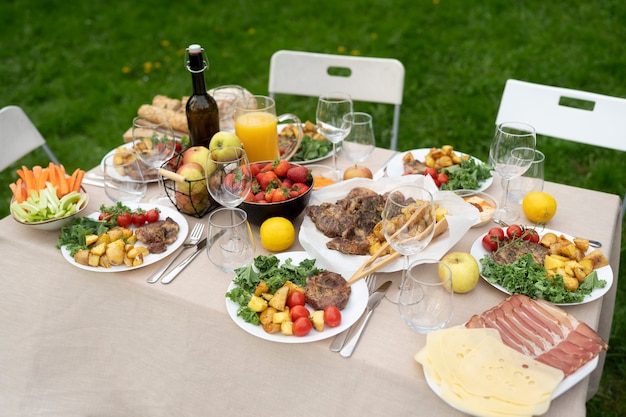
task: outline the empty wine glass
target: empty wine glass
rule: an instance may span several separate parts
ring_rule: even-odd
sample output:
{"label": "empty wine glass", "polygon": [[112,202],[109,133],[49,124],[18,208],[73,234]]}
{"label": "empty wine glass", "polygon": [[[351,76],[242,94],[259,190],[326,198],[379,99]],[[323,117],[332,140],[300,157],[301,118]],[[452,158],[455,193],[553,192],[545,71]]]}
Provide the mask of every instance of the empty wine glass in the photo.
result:
{"label": "empty wine glass", "polygon": [[[132,126],[133,148],[143,163],[156,170],[173,157],[176,151],[177,142],[174,136],[169,122],[165,114],[161,113],[152,113],[134,118]],[[170,202],[165,192],[162,178],[159,177],[160,187],[161,193],[150,200],[155,203],[166,204]]]}
{"label": "empty wine glass", "polygon": [[246,212],[238,208],[220,208],[210,213],[208,220],[209,229],[208,234],[208,240],[213,243],[207,246],[207,254],[212,263],[217,266],[220,270],[227,272],[231,272],[240,267],[247,265],[252,261],[255,251],[255,243],[250,226],[247,220],[247,216]]}
{"label": "empty wine glass", "polygon": [[234,208],[243,202],[250,191],[252,179],[250,168],[246,154],[243,148],[237,147],[223,147],[210,151],[208,158],[205,171],[206,175],[206,184],[209,192],[215,201],[226,207]]}
{"label": "empty wine glass", "polygon": [[353,104],[349,94],[342,92],[330,92],[319,97],[316,112],[316,120],[319,132],[328,140],[333,143],[333,167],[338,172],[337,159],[337,144],[343,140],[349,133],[351,127],[348,120],[344,119],[344,115],[352,113]]}
{"label": "empty wine glass", "polygon": [[104,190],[106,195],[114,202],[140,202],[143,198],[147,190],[147,185],[144,179],[141,167],[135,153],[129,152],[117,152],[106,157],[103,164],[104,174]]}
{"label": "empty wine glass", "polygon": [[375,137],[372,122],[372,116],[367,113],[361,112],[353,112],[348,114],[344,115],[344,120],[351,126],[349,134],[344,138],[342,146],[342,153],[354,163],[359,163],[365,161],[375,149]]}
{"label": "empty wine glass", "polygon": [[509,186],[511,179],[518,177],[526,172],[531,165],[535,157],[536,137],[535,129],[528,124],[516,122],[505,122],[497,126],[496,133],[490,148],[489,161],[497,173],[501,176],[502,180],[503,191],[501,203],[494,216],[494,221],[502,221],[506,223],[513,223],[519,216],[518,210],[514,207],[508,204]]}
{"label": "empty wine glass", "polygon": [[433,237],[436,219],[435,214],[435,208],[432,194],[427,189],[414,185],[403,185],[393,189],[388,194],[382,214],[382,227],[386,240],[393,249],[403,255],[404,265],[402,272],[402,280],[400,286],[390,288],[386,294],[386,298],[393,303],[397,303],[400,290],[404,284],[410,256],[419,253],[429,244]]}
{"label": "empty wine glass", "polygon": [[403,284],[398,301],[398,309],[403,320],[413,329],[422,334],[445,327],[451,319],[454,311],[453,298],[452,273],[448,265],[440,261],[429,259],[422,259],[414,262],[408,267],[406,279]]}

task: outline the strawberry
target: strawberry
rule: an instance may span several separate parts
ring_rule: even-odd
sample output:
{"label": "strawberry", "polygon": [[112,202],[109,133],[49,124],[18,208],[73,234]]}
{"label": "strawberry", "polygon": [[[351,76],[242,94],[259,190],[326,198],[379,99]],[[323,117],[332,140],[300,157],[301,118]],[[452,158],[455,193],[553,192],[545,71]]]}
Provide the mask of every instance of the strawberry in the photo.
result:
{"label": "strawberry", "polygon": [[276,187],[278,184],[278,178],[274,172],[270,171],[264,172],[262,171],[256,175],[256,179],[258,183],[262,190],[266,190],[268,187],[272,186]]}
{"label": "strawberry", "polygon": [[297,192],[298,194],[296,195],[300,195],[305,193],[309,190],[309,186],[303,183],[297,183],[293,185],[292,190]]}
{"label": "strawberry", "polygon": [[272,164],[274,172],[280,177],[284,177],[287,176],[287,173],[291,167],[291,165],[287,160],[282,159],[278,160],[277,160]]}
{"label": "strawberry", "polygon": [[284,201],[288,199],[289,194],[289,190],[284,188],[278,188],[276,189],[275,189],[272,195],[272,199],[271,202],[274,203]]}
{"label": "strawberry", "polygon": [[296,166],[289,169],[287,173],[287,178],[291,179],[295,183],[305,183],[310,181],[311,175],[309,169],[303,166]]}

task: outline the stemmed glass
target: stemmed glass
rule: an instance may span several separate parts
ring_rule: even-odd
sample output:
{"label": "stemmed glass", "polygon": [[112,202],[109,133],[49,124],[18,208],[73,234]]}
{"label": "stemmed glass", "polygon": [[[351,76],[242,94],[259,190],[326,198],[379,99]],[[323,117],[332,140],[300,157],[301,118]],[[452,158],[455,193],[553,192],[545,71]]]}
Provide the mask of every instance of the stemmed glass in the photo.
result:
{"label": "stemmed glass", "polygon": [[343,140],[342,151],[352,162],[357,163],[365,161],[375,149],[375,137],[372,122],[372,116],[367,113],[361,112],[354,112],[344,115],[344,120],[346,120],[351,127],[350,132]]}
{"label": "stemmed glass", "polygon": [[404,265],[402,272],[402,280],[400,286],[387,290],[386,299],[397,304],[399,293],[405,282],[409,261],[409,256],[419,253],[429,244],[433,237],[436,219],[435,214],[435,208],[432,194],[427,189],[414,185],[403,185],[393,189],[388,194],[382,214],[382,227],[386,240],[393,249],[403,255]]}
{"label": "stemmed glass", "polygon": [[103,164],[104,172],[104,189],[105,193],[112,201],[125,203],[132,202],[140,202],[143,198],[147,190],[147,185],[144,179],[141,167],[134,153],[130,152],[117,152],[106,157]]}
{"label": "stemmed glass", "polygon": [[206,180],[207,188],[214,200],[225,207],[212,212],[209,217],[209,238],[214,242],[207,247],[207,254],[210,260],[219,268],[225,271],[231,271],[250,262],[254,253],[255,245],[247,218],[247,213],[236,206],[242,203],[250,191],[252,180],[250,168],[245,150],[240,147],[222,147],[210,151],[206,166]]}
{"label": "stemmed glass", "polygon": [[343,92],[330,92],[319,97],[316,112],[316,120],[319,132],[328,140],[333,143],[333,166],[335,171],[339,171],[337,164],[337,144],[343,140],[350,132],[351,126],[348,119],[344,119],[344,115],[352,113],[353,105],[350,95]]}
{"label": "stemmed glass", "polygon": [[489,158],[490,163],[502,179],[503,192],[500,206],[494,216],[494,220],[509,223],[514,222],[519,216],[518,210],[508,204],[509,185],[511,180],[524,174],[530,167],[535,157],[536,137],[535,129],[528,124],[516,122],[506,122],[498,125],[495,136],[491,144]]}
{"label": "stemmed glass", "polygon": [[[176,151],[176,140],[167,117],[161,113],[154,113],[134,118],[132,126],[133,148],[143,163],[158,171],[164,163],[170,160],[174,155]],[[150,200],[153,203],[166,204],[170,202],[165,192],[163,181],[159,174],[160,189],[161,193]]]}

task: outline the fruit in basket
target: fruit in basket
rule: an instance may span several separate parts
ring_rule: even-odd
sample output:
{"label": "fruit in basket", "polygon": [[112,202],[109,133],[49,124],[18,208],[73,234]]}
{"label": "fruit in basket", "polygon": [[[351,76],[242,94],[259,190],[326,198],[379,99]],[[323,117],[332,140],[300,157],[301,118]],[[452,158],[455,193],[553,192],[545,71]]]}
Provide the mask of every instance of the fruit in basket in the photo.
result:
{"label": "fruit in basket", "polygon": [[295,229],[292,223],[288,219],[281,217],[273,217],[266,220],[261,224],[260,231],[260,240],[263,247],[268,250],[276,252],[287,250],[295,242]]}
{"label": "fruit in basket", "polygon": [[177,171],[178,174],[184,177],[187,181],[180,181],[176,183],[177,190],[189,195],[202,194],[207,194],[205,175],[203,166],[195,162],[188,162],[181,165]]}
{"label": "fruit in basket", "polygon": [[[457,293],[466,293],[472,290],[477,285],[479,278],[479,268],[478,263],[474,257],[469,253],[465,252],[450,252],[440,260],[449,267],[452,273],[452,283],[453,291]],[[439,278],[447,276],[447,274],[441,265],[439,268]]]}
{"label": "fruit in basket", "polygon": [[182,161],[182,165],[190,163],[196,163],[200,165],[200,166],[204,168],[206,164],[209,153],[209,149],[203,146],[192,146],[184,151],[182,155],[183,156]]}
{"label": "fruit in basket", "polygon": [[347,168],[344,172],[343,176],[343,180],[346,180],[354,178],[367,178],[372,179],[373,177],[372,171],[368,168],[364,166],[360,166],[355,164],[355,165]]}
{"label": "fruit in basket", "polygon": [[522,201],[522,208],[526,217],[531,221],[537,223],[546,223],[552,219],[556,212],[557,208],[557,203],[553,196],[545,192],[539,191],[535,191],[527,194]]}
{"label": "fruit in basket", "polygon": [[202,213],[205,209],[207,205],[209,197],[208,191],[204,192],[206,193],[201,193],[190,195],[184,192],[178,191],[175,194],[176,205],[178,209],[182,212],[187,214],[191,214]]}
{"label": "fruit in basket", "polygon": [[211,152],[215,151],[215,155],[219,158],[220,161],[230,161],[236,159],[238,156],[233,149],[227,149],[230,148],[238,148],[242,147],[240,139],[233,133],[224,131],[220,131],[213,136],[209,144],[209,149]]}

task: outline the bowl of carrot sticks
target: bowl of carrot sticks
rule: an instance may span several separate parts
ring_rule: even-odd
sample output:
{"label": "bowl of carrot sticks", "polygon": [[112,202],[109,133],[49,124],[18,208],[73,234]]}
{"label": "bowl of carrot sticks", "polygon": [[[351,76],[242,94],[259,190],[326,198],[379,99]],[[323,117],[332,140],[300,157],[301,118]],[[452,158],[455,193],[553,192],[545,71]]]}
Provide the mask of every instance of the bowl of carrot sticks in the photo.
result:
{"label": "bowl of carrot sticks", "polygon": [[64,226],[70,224],[76,216],[80,214],[87,206],[89,199],[88,195],[81,186],[85,171],[78,169],[71,173],[67,173],[62,165],[51,163],[47,167],[35,166],[31,168],[24,166],[17,170],[18,179],[13,183],[9,185],[13,193],[10,205],[10,211],[13,218],[18,222],[38,229],[51,231],[59,230]]}

